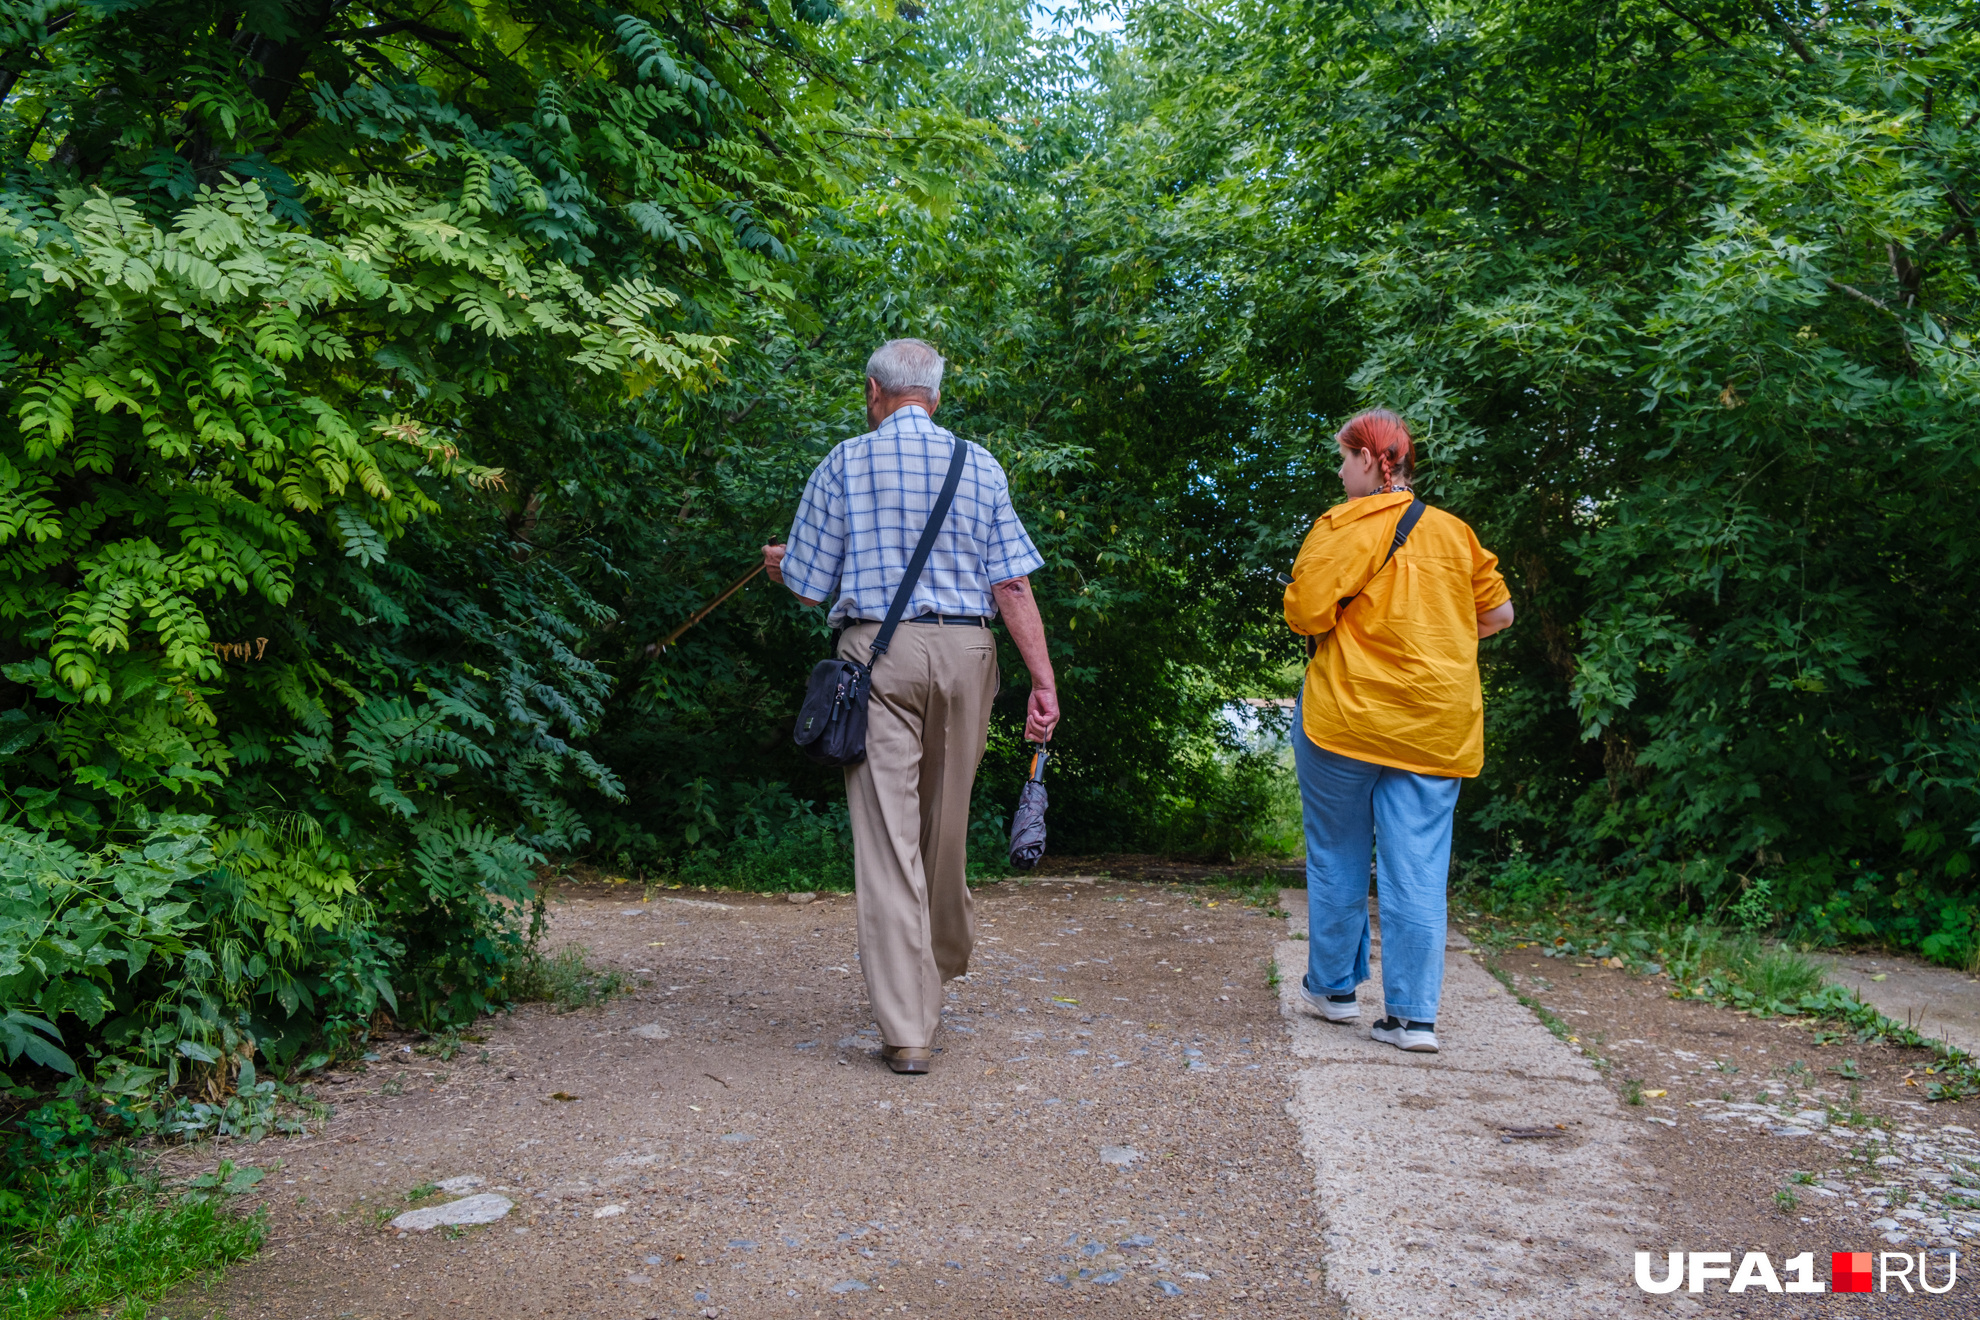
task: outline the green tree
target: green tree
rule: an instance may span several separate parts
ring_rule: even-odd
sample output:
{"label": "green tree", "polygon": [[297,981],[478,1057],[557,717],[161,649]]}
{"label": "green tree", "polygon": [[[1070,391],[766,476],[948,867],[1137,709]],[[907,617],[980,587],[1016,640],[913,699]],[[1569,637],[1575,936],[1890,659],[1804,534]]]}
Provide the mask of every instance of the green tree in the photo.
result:
{"label": "green tree", "polygon": [[1428,493],[1477,525],[1513,577],[1522,625],[1488,648],[1490,766],[1463,806],[1475,855],[1543,863],[1623,904],[1719,906],[1765,875],[1799,931],[1817,936],[1884,933],[1950,958],[1973,951],[1972,852],[1979,835],[1966,561],[1974,518],[1975,136],[1974,27],[1965,9],[1511,0],[1379,8],[1354,4],[1147,6],[1135,11],[1122,75],[1144,106],[1080,175],[1113,267],[1154,266],[1138,329],[1175,370],[1229,391],[1225,428],[1168,435],[1202,455],[1230,528],[1223,541],[1233,567],[1284,556],[1315,509],[1331,502],[1326,435],[1352,407],[1387,403],[1412,417],[1429,455]]}

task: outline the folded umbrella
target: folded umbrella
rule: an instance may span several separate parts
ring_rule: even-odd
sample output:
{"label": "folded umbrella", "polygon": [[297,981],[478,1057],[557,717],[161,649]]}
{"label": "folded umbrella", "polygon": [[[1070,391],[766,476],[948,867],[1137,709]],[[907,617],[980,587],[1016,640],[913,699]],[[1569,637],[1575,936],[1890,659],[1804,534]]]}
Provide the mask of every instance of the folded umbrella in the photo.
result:
{"label": "folded umbrella", "polygon": [[1021,791],[1020,799],[1012,819],[1009,860],[1013,867],[1023,870],[1032,869],[1044,855],[1046,843],[1045,813],[1047,806],[1047,793],[1041,778],[1050,750],[1042,743],[1035,750],[1029,775]]}

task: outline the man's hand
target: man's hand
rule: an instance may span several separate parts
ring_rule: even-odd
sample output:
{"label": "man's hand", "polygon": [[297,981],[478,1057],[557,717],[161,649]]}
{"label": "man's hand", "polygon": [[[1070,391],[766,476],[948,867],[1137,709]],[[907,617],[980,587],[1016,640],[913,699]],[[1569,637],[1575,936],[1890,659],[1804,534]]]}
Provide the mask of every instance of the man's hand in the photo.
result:
{"label": "man's hand", "polygon": [[1059,708],[1055,690],[1033,685],[1028,703],[1025,737],[1028,741],[1040,743],[1048,742],[1060,718]]}
{"label": "man's hand", "polygon": [[772,581],[781,585],[784,581],[781,568],[787,549],[785,545],[767,545],[762,548],[764,565],[767,577]]}

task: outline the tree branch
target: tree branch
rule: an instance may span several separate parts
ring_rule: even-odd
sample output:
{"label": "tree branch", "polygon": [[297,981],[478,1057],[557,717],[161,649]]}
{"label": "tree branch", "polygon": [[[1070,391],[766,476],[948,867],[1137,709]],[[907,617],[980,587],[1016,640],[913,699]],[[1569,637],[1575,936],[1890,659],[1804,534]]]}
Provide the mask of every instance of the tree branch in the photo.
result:
{"label": "tree branch", "polygon": [[373,25],[347,33],[332,34],[332,40],[371,40],[404,32],[409,32],[423,40],[440,44],[457,43],[467,39],[461,35],[433,27],[419,20],[402,19],[385,23]]}
{"label": "tree branch", "polygon": [[1665,0],[1654,0],[1659,6],[1677,17],[1713,43],[1727,50],[1732,50],[1732,46],[1709,27]]}
{"label": "tree branch", "polygon": [[1824,283],[1832,289],[1848,295],[1892,316],[1898,316],[1897,311],[1884,301],[1853,286],[1824,276]]}
{"label": "tree branch", "polygon": [[1755,10],[1766,25],[1778,35],[1805,64],[1812,66],[1818,63],[1817,59],[1800,37],[1773,9],[1768,0],[1755,0]]}

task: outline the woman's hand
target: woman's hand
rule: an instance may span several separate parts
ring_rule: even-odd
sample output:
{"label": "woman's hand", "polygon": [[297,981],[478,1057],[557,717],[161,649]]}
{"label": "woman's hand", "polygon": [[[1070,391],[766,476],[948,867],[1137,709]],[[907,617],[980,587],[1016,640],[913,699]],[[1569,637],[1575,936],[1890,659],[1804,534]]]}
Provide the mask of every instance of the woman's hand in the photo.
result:
{"label": "woman's hand", "polygon": [[1508,601],[1477,616],[1478,638],[1482,640],[1506,629],[1514,622],[1515,613],[1512,601]]}

